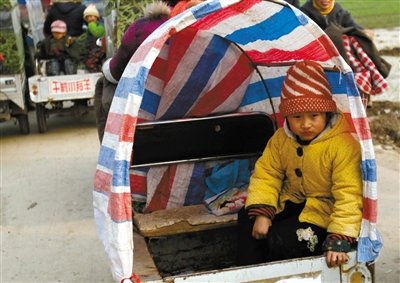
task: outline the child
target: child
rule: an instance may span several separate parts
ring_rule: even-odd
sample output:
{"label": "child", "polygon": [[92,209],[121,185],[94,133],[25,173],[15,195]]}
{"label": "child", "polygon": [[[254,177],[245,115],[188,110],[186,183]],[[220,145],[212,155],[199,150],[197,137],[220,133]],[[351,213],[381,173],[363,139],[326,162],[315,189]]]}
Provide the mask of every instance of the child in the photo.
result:
{"label": "child", "polygon": [[86,67],[89,72],[97,72],[101,71],[101,67],[104,60],[106,56],[104,49],[100,46],[97,45],[97,40],[105,35],[105,28],[103,23],[99,22],[100,18],[99,12],[94,4],[90,4],[84,11],[83,17],[87,24],[86,41],[84,49],[85,51],[83,60]]}
{"label": "child", "polygon": [[239,211],[239,241],[238,262],[242,265],[316,255],[326,252],[326,260],[329,267],[334,267],[347,262],[346,254],[351,248],[359,234],[362,216],[361,148],[350,132],[351,128],[343,115],[339,112],[331,95],[330,87],[322,67],[312,60],[297,63],[289,69],[283,84],[281,95],[280,113],[285,119],[284,127],[279,129],[269,141],[262,155],[257,162],[249,184],[245,210]]}
{"label": "child", "polygon": [[38,45],[38,51],[35,56],[36,58],[49,60],[46,64],[46,75],[51,76],[60,75],[62,70],[65,74],[75,74],[77,70],[77,65],[79,58],[79,50],[76,45],[73,41],[70,36],[67,36],[67,28],[66,23],[60,20],[55,20],[51,25],[51,35],[47,37],[41,42]]}

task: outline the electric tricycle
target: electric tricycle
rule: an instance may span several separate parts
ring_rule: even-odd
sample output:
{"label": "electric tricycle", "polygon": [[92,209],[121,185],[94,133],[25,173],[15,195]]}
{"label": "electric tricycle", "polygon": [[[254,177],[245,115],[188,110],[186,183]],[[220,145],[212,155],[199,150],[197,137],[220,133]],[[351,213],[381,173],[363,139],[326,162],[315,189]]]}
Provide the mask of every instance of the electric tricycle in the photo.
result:
{"label": "electric tricycle", "polygon": [[[95,218],[99,236],[109,257],[114,278],[120,282],[156,282],[374,282],[373,263],[381,246],[381,239],[376,226],[376,168],[367,118],[350,68],[341,57],[327,35],[313,22],[300,11],[283,1],[241,0],[208,0],[172,18],[156,30],[142,43],[129,62],[119,83],[113,100],[100,150],[93,191]],[[276,129],[284,124],[278,108],[283,80],[289,67],[296,61],[311,60],[321,63],[331,86],[333,98],[353,127],[354,134],[362,145],[362,160],[364,192],[364,212],[357,249],[348,253],[350,260],[339,268],[328,268],[323,256],[300,258],[240,267],[236,261],[237,239],[235,235],[238,208],[242,206],[246,193],[231,184],[231,190],[205,199],[206,179],[215,168],[230,168],[229,177],[246,179],[242,165],[255,161]]]}

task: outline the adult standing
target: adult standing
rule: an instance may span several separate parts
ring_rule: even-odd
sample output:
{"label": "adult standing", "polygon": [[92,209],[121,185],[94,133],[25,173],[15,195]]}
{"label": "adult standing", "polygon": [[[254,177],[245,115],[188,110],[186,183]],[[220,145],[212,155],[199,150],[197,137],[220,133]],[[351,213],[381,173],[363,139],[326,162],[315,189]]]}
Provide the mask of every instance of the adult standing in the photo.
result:
{"label": "adult standing", "polygon": [[145,39],[157,28],[169,18],[171,9],[170,8],[171,3],[177,1],[155,1],[157,2],[148,3],[144,8],[144,16],[131,24],[123,35],[120,46],[114,55],[103,64],[102,69],[104,76],[97,81],[94,102],[97,128],[100,141],[102,141],[108,114],[117,84],[128,62],[136,50]]}
{"label": "adult standing", "polygon": [[372,40],[371,32],[365,29],[354,20],[350,13],[334,0],[308,0],[300,9],[322,28],[330,38],[342,56],[352,69],[356,79],[356,83],[365,106],[371,106],[372,102],[370,96],[383,93],[389,86],[385,80],[390,71],[391,65],[380,56]]}
{"label": "adult standing", "polygon": [[350,13],[346,10],[338,3],[333,0],[308,0],[301,8],[302,11],[321,27],[324,31],[329,25],[334,24],[345,28],[348,27],[354,27],[362,29],[362,26],[356,23]]}
{"label": "adult standing", "polygon": [[84,32],[83,27],[85,23],[84,18],[84,11],[86,8],[86,6],[82,4],[82,0],[55,0],[53,4],[49,9],[45,20],[44,25],[43,31],[45,36],[51,35],[51,24],[56,20],[60,20],[64,21],[67,25],[68,35],[75,37],[79,36]]}

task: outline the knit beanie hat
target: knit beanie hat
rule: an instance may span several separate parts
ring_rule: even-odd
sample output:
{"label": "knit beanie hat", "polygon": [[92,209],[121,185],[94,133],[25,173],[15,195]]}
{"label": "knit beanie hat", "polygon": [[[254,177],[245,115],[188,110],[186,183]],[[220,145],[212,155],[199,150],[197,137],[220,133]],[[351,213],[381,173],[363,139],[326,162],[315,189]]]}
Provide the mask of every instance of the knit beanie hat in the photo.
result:
{"label": "knit beanie hat", "polygon": [[83,17],[86,21],[86,17],[91,15],[92,16],[96,16],[99,20],[100,16],[100,15],[95,5],[93,4],[89,4],[86,9],[85,8],[83,15]]}
{"label": "knit beanie hat", "polygon": [[51,32],[58,32],[63,33],[67,32],[67,27],[65,22],[61,20],[58,20],[54,21],[51,25]]}
{"label": "knit beanie hat", "polygon": [[289,115],[306,112],[336,112],[337,110],[336,103],[332,98],[330,85],[328,81],[321,65],[313,61],[301,61],[290,67],[285,78],[281,92],[281,103],[279,107],[281,115],[285,117]]}

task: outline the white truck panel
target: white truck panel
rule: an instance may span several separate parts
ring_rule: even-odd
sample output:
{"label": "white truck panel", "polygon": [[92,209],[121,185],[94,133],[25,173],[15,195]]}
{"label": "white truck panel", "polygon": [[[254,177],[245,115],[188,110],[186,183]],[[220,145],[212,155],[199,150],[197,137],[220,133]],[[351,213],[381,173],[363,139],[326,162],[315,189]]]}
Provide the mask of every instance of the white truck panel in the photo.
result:
{"label": "white truck panel", "polygon": [[295,282],[300,283],[304,282],[311,283],[336,282],[358,282],[356,278],[363,278],[365,283],[372,282],[372,276],[366,265],[357,263],[356,258],[356,251],[348,253],[349,259],[348,263],[339,268],[328,268],[324,256],[312,257],[288,260],[249,266],[245,267],[235,267],[216,271],[191,273],[193,274],[176,276],[157,281],[149,281],[152,282],[172,282],[176,283],[199,282],[272,282],[286,283]]}
{"label": "white truck panel", "polygon": [[97,81],[102,75],[102,73],[87,73],[83,74],[66,75],[54,76],[47,76],[47,77],[36,75],[29,78],[29,85],[30,97],[33,102],[38,103],[53,101],[62,101],[69,100],[93,98],[95,90],[95,85]]}
{"label": "white truck panel", "polygon": [[25,109],[24,98],[24,90],[25,78],[25,74],[23,71],[19,74],[9,75],[0,75],[0,100],[10,100],[20,107],[21,109]]}

